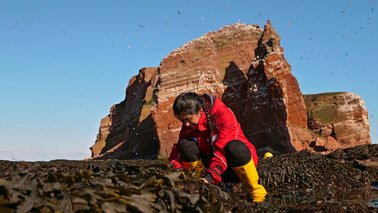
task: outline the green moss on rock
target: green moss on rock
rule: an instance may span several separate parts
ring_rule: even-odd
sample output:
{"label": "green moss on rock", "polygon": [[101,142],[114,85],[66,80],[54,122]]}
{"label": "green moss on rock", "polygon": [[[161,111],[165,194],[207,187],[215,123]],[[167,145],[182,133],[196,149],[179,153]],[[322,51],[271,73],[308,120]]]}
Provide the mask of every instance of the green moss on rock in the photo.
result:
{"label": "green moss on rock", "polygon": [[309,119],[313,119],[318,121],[324,124],[338,122],[344,118],[338,112],[338,108],[343,105],[344,105],[345,101],[344,94],[347,94],[344,92],[334,92],[332,93],[326,93],[306,95],[303,95],[308,114]]}

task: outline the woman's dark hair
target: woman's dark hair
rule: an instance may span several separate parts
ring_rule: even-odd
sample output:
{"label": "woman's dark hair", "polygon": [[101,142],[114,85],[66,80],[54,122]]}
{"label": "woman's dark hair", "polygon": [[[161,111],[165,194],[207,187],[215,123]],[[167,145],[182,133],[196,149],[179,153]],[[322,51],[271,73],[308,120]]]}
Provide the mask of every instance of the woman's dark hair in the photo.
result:
{"label": "woman's dark hair", "polygon": [[175,100],[173,106],[174,115],[187,114],[187,115],[194,114],[198,113],[200,109],[203,105],[203,100],[200,95],[197,94],[193,92],[187,92],[179,95]]}

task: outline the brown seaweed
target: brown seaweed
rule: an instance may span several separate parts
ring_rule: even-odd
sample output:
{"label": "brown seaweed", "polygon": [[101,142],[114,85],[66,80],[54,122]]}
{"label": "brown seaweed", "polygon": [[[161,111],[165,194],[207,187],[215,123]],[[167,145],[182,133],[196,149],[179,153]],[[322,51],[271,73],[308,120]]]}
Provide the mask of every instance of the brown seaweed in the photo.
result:
{"label": "brown seaweed", "polygon": [[326,156],[302,152],[275,156],[269,159],[261,160],[258,169],[261,183],[266,187],[269,193],[265,202],[260,204],[252,203],[246,186],[242,183],[222,183],[217,186],[204,184],[199,179],[198,175],[191,172],[169,169],[166,159],[123,161],[119,160],[97,161],[69,161],[61,160],[46,162],[20,162],[0,161],[0,212],[305,212],[328,211],[333,212],[346,211],[375,212],[377,208],[374,203],[378,196],[377,189],[372,189],[370,185],[378,183],[376,174],[378,169],[370,163],[377,161],[377,145],[352,148],[353,149],[339,150]]}

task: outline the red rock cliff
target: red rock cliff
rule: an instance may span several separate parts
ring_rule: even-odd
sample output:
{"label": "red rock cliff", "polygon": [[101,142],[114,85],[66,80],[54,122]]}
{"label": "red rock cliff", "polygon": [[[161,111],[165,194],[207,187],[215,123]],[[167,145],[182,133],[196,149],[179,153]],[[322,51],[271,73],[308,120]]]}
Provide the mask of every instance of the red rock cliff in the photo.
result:
{"label": "red rock cliff", "polygon": [[156,86],[155,95],[157,99],[157,105],[152,109],[152,114],[160,144],[162,154],[167,155],[170,153],[172,145],[177,141],[179,132],[181,127],[181,123],[173,117],[172,104],[176,96],[185,91],[194,91],[200,93],[209,93],[217,96],[221,98],[226,90],[235,90],[232,94],[237,94],[246,81],[246,73],[252,61],[255,57],[254,49],[256,49],[263,30],[255,25],[235,24],[226,27],[216,32],[211,32],[195,40],[188,43],[171,53],[161,62],[159,70],[159,80]]}
{"label": "red rock cliff", "polygon": [[356,94],[348,92],[341,92],[337,93],[327,93],[311,95],[305,95],[304,97],[308,112],[309,122],[309,128],[314,132],[321,136],[316,145],[318,149],[328,150],[332,151],[338,148],[347,148],[358,145],[371,144],[372,142],[370,134],[370,128],[368,118],[368,112],[362,99]]}
{"label": "red rock cliff", "polygon": [[90,148],[92,152],[92,157],[98,159],[118,158],[119,159],[133,159],[137,158],[152,159],[156,158],[158,154],[159,145],[156,139],[150,112],[151,105],[153,104],[152,97],[152,93],[153,87],[150,85],[155,84],[154,80],[157,72],[157,68],[144,68],[140,70],[138,75],[133,77],[130,81],[126,93],[126,97],[124,101],[111,107],[110,114],[102,119],[95,144]]}
{"label": "red rock cliff", "polygon": [[[364,130],[363,135],[357,136],[353,133],[339,131],[337,139],[332,136],[325,148],[325,138],[312,127],[308,129],[307,125],[313,121],[313,117],[307,122],[307,110],[297,80],[291,73],[291,68],[284,56],[283,49],[280,45],[280,38],[268,20],[263,29],[256,25],[249,25],[237,23],[223,28],[215,32],[210,32],[201,37],[190,42],[175,50],[162,60],[159,68],[152,68],[142,69],[139,74],[131,80],[127,89],[125,100],[112,107],[110,114],[101,121],[100,131],[95,144],[91,148],[93,156],[101,159],[110,158],[130,159],[141,158],[155,158],[159,154],[165,156],[169,155],[173,144],[177,142],[181,124],[173,115],[172,106],[175,97],[183,92],[190,91],[201,93],[210,93],[222,99],[235,113],[246,135],[262,153],[267,150],[283,153],[306,149],[313,151],[328,151],[342,146],[343,141],[348,141],[349,145],[360,144],[355,142],[358,138],[367,143],[371,142],[367,117],[361,123],[358,127]],[[359,107],[349,107],[353,102],[347,100],[344,108],[348,108],[346,115],[355,113],[365,115],[365,112],[358,113]],[[334,128],[343,128],[360,119],[341,120]]]}
{"label": "red rock cliff", "polygon": [[[298,83],[296,79],[291,73],[291,68],[284,56],[283,48],[280,45],[280,38],[269,22],[264,26],[264,31],[258,42],[258,46],[255,50],[256,57],[247,73],[248,79],[246,96],[242,97],[244,109],[240,121],[247,136],[258,148],[266,147],[283,152],[288,152],[308,148],[308,147],[296,144],[304,142],[296,140],[299,136],[309,137],[306,133],[307,121],[307,116],[306,109]],[[296,132],[297,128],[304,129],[304,132]],[[313,139],[310,136],[309,140]]]}

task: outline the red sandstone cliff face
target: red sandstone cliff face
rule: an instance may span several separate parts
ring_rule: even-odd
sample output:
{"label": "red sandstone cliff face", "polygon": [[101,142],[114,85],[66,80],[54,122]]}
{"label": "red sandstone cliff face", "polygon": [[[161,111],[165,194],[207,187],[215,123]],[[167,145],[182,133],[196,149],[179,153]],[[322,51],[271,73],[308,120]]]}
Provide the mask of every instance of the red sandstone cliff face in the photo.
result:
{"label": "red sandstone cliff face", "polygon": [[111,158],[126,159],[142,158],[147,159],[153,159],[157,157],[159,148],[159,145],[156,139],[150,112],[151,105],[153,104],[152,97],[152,92],[153,88],[151,85],[155,83],[154,80],[157,72],[157,68],[145,68],[140,70],[138,75],[133,77],[130,81],[126,92],[126,96],[125,100],[118,104],[112,106],[109,115],[102,119],[98,135],[95,144],[90,148],[92,152],[92,157],[98,159],[107,159]]}
{"label": "red sandstone cliff face", "polygon": [[297,131],[307,127],[307,115],[305,105],[297,81],[291,73],[291,68],[284,57],[279,36],[268,21],[263,30],[253,25],[232,25],[214,33],[209,33],[198,39],[185,45],[172,53],[160,64],[160,84],[156,85],[159,90],[155,92],[158,102],[152,113],[163,153],[169,153],[172,145],[177,139],[181,125],[173,116],[171,108],[174,98],[183,91],[191,91],[214,94],[223,100],[235,113],[238,118],[247,137],[254,143],[257,148],[264,148],[287,152],[309,148],[311,143],[316,137],[306,130]]}
{"label": "red sandstone cliff face", "polygon": [[[257,147],[261,148],[265,147],[282,152],[289,152],[302,149],[307,148],[306,143],[298,146],[296,138],[300,137],[308,137],[305,130],[301,133],[294,131],[298,128],[306,129],[307,123],[307,118],[306,109],[298,83],[296,79],[291,73],[291,68],[284,56],[283,49],[280,45],[280,38],[269,22],[265,25],[263,34],[258,42],[258,46],[255,51],[256,57],[247,73],[248,79],[246,97],[243,98],[245,107],[240,121],[247,136]],[[312,140],[311,136],[308,140]]]}
{"label": "red sandstone cliff face", "polygon": [[169,155],[173,144],[177,141],[179,132],[181,127],[181,123],[173,117],[172,104],[176,96],[185,91],[194,91],[200,93],[209,93],[221,98],[226,90],[237,90],[232,93],[238,95],[246,80],[245,74],[252,61],[255,57],[254,49],[256,49],[258,40],[260,39],[262,33],[262,29],[255,25],[236,24],[226,27],[216,32],[211,32],[199,38],[184,45],[167,56],[161,63],[159,69],[159,80],[156,86],[155,95],[157,99],[157,104],[152,110],[152,114],[160,144],[160,152],[164,155]]}
{"label": "red sandstone cliff face", "polygon": [[[267,150],[281,153],[307,149],[311,151],[330,151],[343,146],[335,137],[331,137],[327,140],[313,128],[307,129],[307,110],[297,81],[291,73],[291,68],[284,56],[283,49],[280,45],[280,38],[268,20],[263,29],[256,25],[236,24],[227,26],[216,32],[211,32],[178,48],[163,59],[158,69],[154,68],[142,69],[139,74],[131,80],[128,87],[125,101],[112,107],[110,114],[102,120],[98,136],[95,145],[91,147],[93,157],[102,159],[111,158],[127,159],[144,158],[155,158],[158,153],[164,156],[169,155],[173,144],[177,142],[181,124],[173,115],[172,106],[175,97],[183,92],[190,91],[201,93],[210,93],[220,98],[234,111],[246,135],[262,153]],[[356,121],[360,121],[359,129],[364,129],[362,135],[356,137],[344,132],[339,131],[337,139],[347,141],[350,146],[361,143],[355,141],[362,137],[366,143],[371,143],[367,118],[360,119],[357,115],[365,115],[364,111],[359,114],[358,107],[348,108],[346,115],[357,114],[354,119],[346,119],[337,124],[338,128],[343,128]],[[346,101],[344,105],[349,106],[352,102]],[[311,116],[309,124],[315,119]],[[323,122],[321,125],[330,125]]]}

